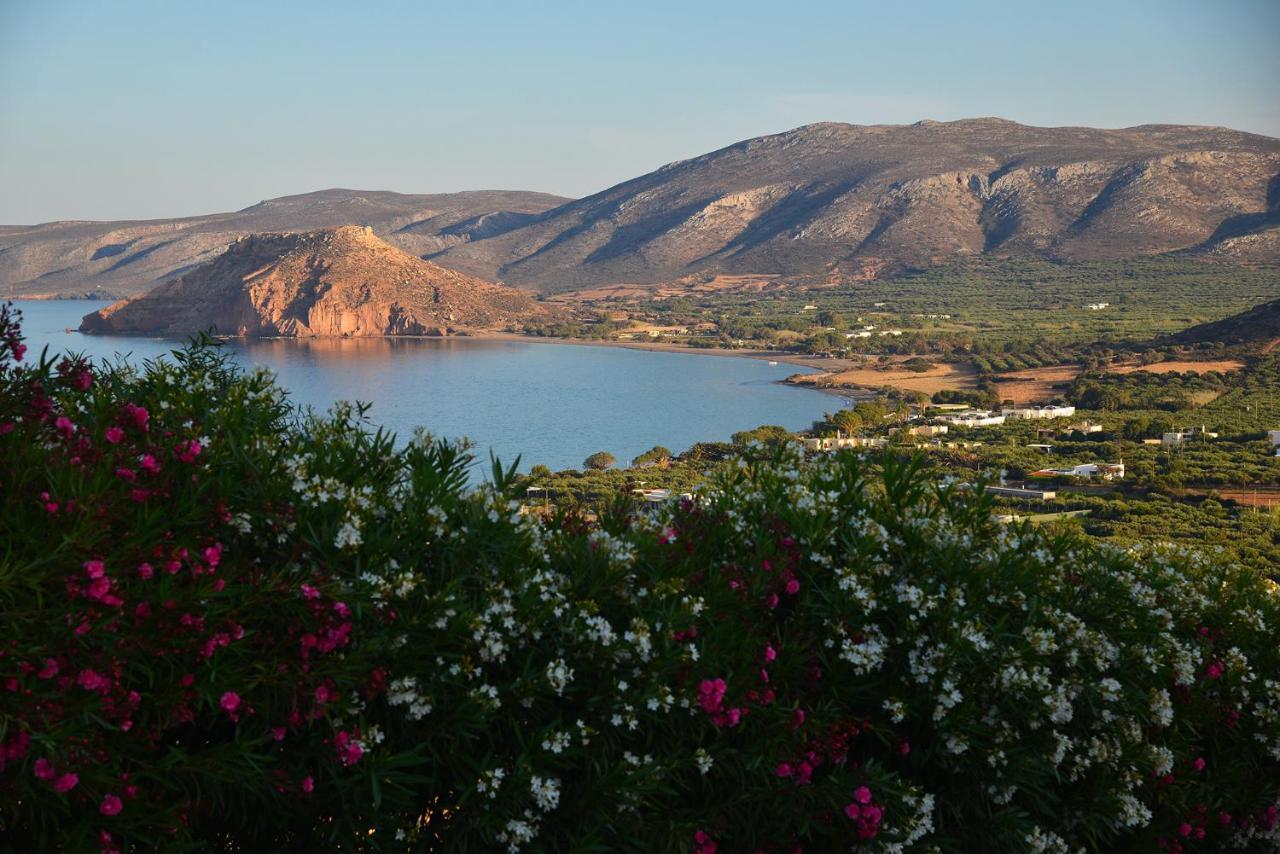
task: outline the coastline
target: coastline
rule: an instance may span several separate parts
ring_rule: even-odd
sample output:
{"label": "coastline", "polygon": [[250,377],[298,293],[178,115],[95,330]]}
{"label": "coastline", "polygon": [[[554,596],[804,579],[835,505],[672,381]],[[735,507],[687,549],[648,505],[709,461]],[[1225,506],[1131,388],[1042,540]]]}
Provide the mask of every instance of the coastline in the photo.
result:
{"label": "coastline", "polygon": [[[503,341],[617,348],[644,351],[755,359],[808,368],[814,371],[816,375],[834,373],[857,364],[848,360],[756,349],[703,348],[660,342],[634,342],[574,339],[559,337],[545,337],[503,332],[483,332],[452,336],[480,341]],[[815,391],[837,397],[851,405],[857,401],[858,392],[863,391],[869,397],[875,394],[869,389],[823,387],[805,383],[793,383],[783,379],[774,382],[792,387]]]}

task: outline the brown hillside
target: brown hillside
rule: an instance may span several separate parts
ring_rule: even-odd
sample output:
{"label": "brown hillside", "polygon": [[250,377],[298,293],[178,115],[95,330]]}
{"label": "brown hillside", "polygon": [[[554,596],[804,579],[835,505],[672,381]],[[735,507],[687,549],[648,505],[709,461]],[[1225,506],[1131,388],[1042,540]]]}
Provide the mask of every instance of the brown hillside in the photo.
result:
{"label": "brown hillside", "polygon": [[82,332],[182,335],[208,330],[231,336],[330,336],[445,335],[474,330],[502,328],[530,318],[547,316],[550,311],[525,293],[451,271],[406,253],[377,238],[367,227],[350,226],[301,234],[259,234],[240,239],[218,257],[139,297],[119,302],[83,318]]}
{"label": "brown hillside", "polygon": [[860,126],[827,122],[750,140],[661,169],[548,212],[515,229],[448,248],[433,258],[446,266],[547,292],[619,283],[665,283],[690,275],[781,275],[790,281],[856,279],[978,255],[1084,260],[1122,259],[1176,252],[1227,261],[1280,260],[1280,140],[1221,128],[1159,125],[1117,129],[1031,127],[995,118],[896,126]]}
{"label": "brown hillside", "polygon": [[0,296],[79,296],[91,292],[122,297],[143,293],[201,263],[214,259],[239,238],[255,233],[302,232],[353,224],[366,225],[392,245],[419,256],[526,223],[535,216],[568,200],[561,197],[531,192],[485,191],[435,195],[410,195],[391,192],[336,189],[266,200],[237,212],[161,220],[103,222],[66,221],[30,226],[0,226]]}

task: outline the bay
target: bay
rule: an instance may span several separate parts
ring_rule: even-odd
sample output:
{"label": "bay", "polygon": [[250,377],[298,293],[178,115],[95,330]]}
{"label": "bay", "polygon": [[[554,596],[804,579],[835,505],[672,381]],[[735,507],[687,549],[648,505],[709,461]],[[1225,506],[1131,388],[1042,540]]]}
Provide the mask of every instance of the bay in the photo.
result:
{"label": "bay", "polygon": [[[371,403],[370,420],[406,439],[419,425],[440,436],[471,438],[482,460],[490,450],[508,463],[521,454],[521,469],[540,463],[555,469],[580,467],[586,455],[608,450],[622,463],[658,444],[678,452],[699,441],[724,441],[737,431],[771,423],[798,430],[840,406],[840,401],[821,392],[779,384],[779,380],[806,369],[756,359],[540,342],[452,338],[448,339],[285,339],[228,341],[224,346],[239,364],[272,369],[294,403],[323,410],[341,399]],[[31,359],[47,345],[51,352],[78,352],[97,360],[126,354],[133,362],[163,356],[183,342],[158,338],[86,335],[73,331],[83,315],[108,303],[83,300],[18,302]]]}

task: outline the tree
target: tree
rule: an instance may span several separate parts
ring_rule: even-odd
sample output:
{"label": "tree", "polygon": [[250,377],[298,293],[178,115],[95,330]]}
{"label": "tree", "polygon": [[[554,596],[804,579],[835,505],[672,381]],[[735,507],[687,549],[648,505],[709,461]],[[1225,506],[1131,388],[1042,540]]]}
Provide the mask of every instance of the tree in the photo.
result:
{"label": "tree", "polygon": [[588,456],[584,461],[583,465],[586,469],[603,471],[612,468],[616,462],[614,455],[606,451],[601,451]]}
{"label": "tree", "polygon": [[775,446],[789,440],[792,436],[791,432],[783,427],[775,425],[763,425],[754,429],[734,433],[731,437],[733,444],[741,447],[756,442],[770,446]]}
{"label": "tree", "polygon": [[672,454],[670,450],[663,446],[656,446],[632,459],[632,467],[659,466],[664,467],[669,464]]}
{"label": "tree", "polygon": [[838,429],[848,434],[852,434],[860,428],[863,424],[863,420],[858,413],[849,409],[836,412],[830,419],[831,423]]}

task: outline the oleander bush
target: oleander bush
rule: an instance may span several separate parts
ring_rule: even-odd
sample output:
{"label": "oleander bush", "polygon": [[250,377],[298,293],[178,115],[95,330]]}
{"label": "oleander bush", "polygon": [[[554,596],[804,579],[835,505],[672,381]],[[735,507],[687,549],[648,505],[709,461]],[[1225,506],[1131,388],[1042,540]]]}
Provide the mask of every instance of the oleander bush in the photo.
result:
{"label": "oleander bush", "polygon": [[369,427],[357,407],[318,416],[295,412],[268,376],[235,371],[213,346],[197,345],[136,368],[69,358],[24,360],[17,325],[0,315],[0,840],[16,850],[240,849],[829,851],[834,850],[1269,850],[1280,843],[1280,598],[1261,574],[1166,551],[1117,552],[1078,536],[995,524],[987,497],[924,476],[917,462],[835,455],[804,465],[785,447],[749,448],[694,499],[650,514],[622,502],[596,517],[565,510],[550,520],[520,512],[515,471],[495,462],[484,486],[471,486],[466,446],[420,434],[405,444]]}

